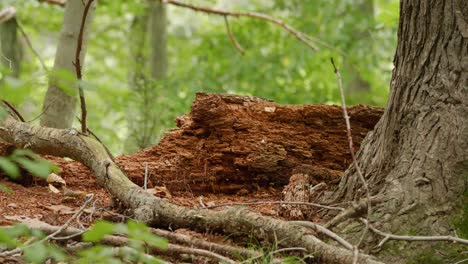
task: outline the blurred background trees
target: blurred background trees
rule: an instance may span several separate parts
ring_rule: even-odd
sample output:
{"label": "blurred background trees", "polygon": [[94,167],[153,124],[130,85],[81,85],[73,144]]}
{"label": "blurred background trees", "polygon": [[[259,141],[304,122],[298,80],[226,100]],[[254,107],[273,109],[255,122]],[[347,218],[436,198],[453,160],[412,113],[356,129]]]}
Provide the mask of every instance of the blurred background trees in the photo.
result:
{"label": "blurred background trees", "polygon": [[[231,93],[257,96],[274,100],[280,103],[302,104],[315,103],[339,103],[339,96],[336,81],[329,59],[333,57],[341,65],[350,104],[363,103],[382,106],[386,103],[396,41],[396,30],[398,22],[398,0],[388,0],[193,0],[188,3],[238,11],[261,12],[282,20],[313,37],[329,44],[331,48],[322,45],[318,51],[313,51],[280,28],[261,21],[245,18],[230,18],[229,22],[234,35],[246,51],[243,56],[234,48],[227,34],[224,17],[208,15],[172,6],[166,6],[141,0],[129,1],[99,0],[89,34],[83,81],[88,107],[88,125],[115,153],[130,152],[156,143],[167,129],[174,127],[174,118],[188,112],[196,91]],[[18,34],[11,40],[12,33],[3,29],[9,26],[2,22],[0,33],[1,57],[9,56],[11,41],[16,41],[15,50],[23,50],[18,70],[2,60],[0,71],[0,97],[17,105],[28,120],[41,115],[43,100],[47,90],[50,74],[41,67],[39,61],[26,46],[24,38]],[[32,0],[2,0],[0,10],[10,5],[17,8],[16,18],[49,68],[53,68],[64,12],[63,7]]]}

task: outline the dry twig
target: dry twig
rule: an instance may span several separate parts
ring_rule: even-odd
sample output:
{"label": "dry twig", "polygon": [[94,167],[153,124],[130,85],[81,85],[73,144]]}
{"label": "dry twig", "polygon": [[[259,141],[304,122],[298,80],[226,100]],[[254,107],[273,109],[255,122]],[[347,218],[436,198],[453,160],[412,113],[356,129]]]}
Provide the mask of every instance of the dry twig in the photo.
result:
{"label": "dry twig", "polygon": [[229,24],[229,22],[227,16],[224,16],[225,23],[227,32],[233,46],[238,50],[241,55],[244,55],[245,53],[245,51],[235,37],[233,33]]}
{"label": "dry twig", "polygon": [[[80,29],[77,41],[77,47],[75,55],[75,64],[74,62],[77,77],[80,82],[82,79],[82,68],[80,58],[80,56],[83,44],[83,39],[86,21],[88,14],[90,8],[94,0],[88,0],[85,6],[81,22]],[[87,134],[87,127],[86,122],[87,114],[86,103],[83,89],[80,83],[78,85],[80,101],[82,117],[81,118],[82,133]]]}
{"label": "dry twig", "polygon": [[[366,192],[367,202],[367,213],[366,218],[368,219],[371,214],[371,202],[370,191],[367,182],[364,177],[362,173],[354,152],[354,148],[353,143],[350,123],[349,118],[346,107],[344,91],[342,83],[342,79],[339,71],[337,67],[334,62],[333,58],[331,58],[331,62],[334,68],[335,75],[336,75],[339,88],[344,119],[346,124],[349,147],[353,162],[353,164],[359,177]],[[354,253],[355,258],[353,263],[357,263],[357,258],[358,254],[356,252],[363,240],[367,233],[369,228],[367,224],[366,225],[358,242],[355,246],[356,247],[355,254]]]}

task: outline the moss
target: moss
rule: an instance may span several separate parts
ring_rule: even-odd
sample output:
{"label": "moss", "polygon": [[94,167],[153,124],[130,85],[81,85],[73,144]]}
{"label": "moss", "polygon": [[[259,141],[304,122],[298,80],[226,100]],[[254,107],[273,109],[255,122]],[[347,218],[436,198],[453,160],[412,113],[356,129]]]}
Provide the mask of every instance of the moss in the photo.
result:
{"label": "moss", "polygon": [[461,209],[461,213],[454,218],[453,223],[454,226],[457,231],[458,236],[459,236],[463,238],[468,238],[468,190],[466,191],[465,191],[461,198],[462,207]]}
{"label": "moss", "polygon": [[425,248],[425,249],[419,252],[410,259],[405,263],[412,264],[424,264],[454,263],[461,260],[467,258],[462,256],[462,252],[466,251],[466,246],[457,244],[453,244],[442,242],[438,242],[440,243],[435,243],[430,247]]}

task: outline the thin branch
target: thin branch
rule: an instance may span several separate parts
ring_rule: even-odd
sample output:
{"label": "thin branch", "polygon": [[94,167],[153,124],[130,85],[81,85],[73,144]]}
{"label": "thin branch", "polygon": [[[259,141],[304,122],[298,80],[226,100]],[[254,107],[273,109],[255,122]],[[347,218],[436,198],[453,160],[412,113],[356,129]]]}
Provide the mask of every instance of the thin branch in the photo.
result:
{"label": "thin branch", "polygon": [[344,239],[335,233],[328,229],[322,226],[312,222],[304,221],[292,221],[292,223],[308,227],[331,238],[346,248],[346,249],[353,250],[353,245],[348,242]]}
{"label": "thin branch", "polygon": [[242,47],[235,37],[233,33],[229,24],[228,17],[226,16],[224,16],[224,19],[227,32],[233,46],[238,50],[241,55],[244,55],[245,53],[245,49],[242,48]]}
{"label": "thin branch", "polygon": [[225,203],[217,205],[207,206],[206,205],[205,209],[211,209],[219,207],[229,206],[242,205],[256,205],[269,204],[290,205],[302,205],[318,207],[324,209],[334,210],[343,211],[344,209],[345,208],[329,206],[314,203],[302,202],[294,202],[274,201],[261,201],[259,202],[251,202],[231,203]]}
{"label": "thin branch", "polygon": [[38,0],[38,2],[45,3],[58,6],[63,7],[65,6],[66,1],[54,0]]}
{"label": "thin branch", "polygon": [[[85,25],[89,10],[94,0],[88,0],[85,6],[81,22],[80,29],[77,42],[77,47],[75,57],[75,68],[77,77],[80,82],[82,79],[82,68],[80,58],[83,42],[83,38],[85,29]],[[87,114],[86,103],[83,89],[79,83],[78,85],[80,101],[82,117],[81,118],[82,133],[87,134],[87,129],[86,122]]]}
{"label": "thin branch", "polygon": [[[342,222],[348,219],[353,217],[357,217],[363,214],[363,213],[367,208],[367,199],[362,199],[362,200],[356,203],[352,203],[352,205],[341,212],[332,219],[322,226],[329,228],[333,227]],[[382,202],[382,197],[378,196],[374,196],[370,198],[373,205]]]}
{"label": "thin branch", "polygon": [[160,2],[170,4],[177,6],[191,9],[195,11],[203,12],[208,14],[221,15],[225,17],[229,16],[236,17],[248,17],[268,22],[268,23],[275,24],[279,26],[289,33],[296,37],[299,41],[303,43],[313,50],[319,50],[318,46],[314,44],[314,40],[310,37],[309,37],[304,33],[294,28],[283,21],[266,15],[261,13],[251,12],[234,12],[202,6],[198,6],[176,0],[159,0]]}
{"label": "thin branch", "polygon": [[396,235],[392,234],[381,231],[374,227],[369,223],[367,219],[365,219],[361,218],[360,220],[364,223],[368,225],[370,230],[375,233],[379,235],[384,237],[384,238],[378,245],[378,247],[381,247],[386,241],[390,240],[411,241],[409,242],[420,241],[445,241],[459,243],[463,244],[468,245],[468,239],[464,239],[456,237],[450,236],[416,236]]}
{"label": "thin branch", "polygon": [[[334,68],[335,75],[336,75],[340,93],[344,119],[346,124],[349,147],[353,162],[354,166],[361,181],[366,192],[367,204],[367,211],[366,220],[370,217],[372,211],[371,202],[370,191],[367,183],[362,173],[354,152],[354,148],[353,143],[350,123],[349,118],[346,107],[344,91],[342,83],[342,79],[339,71],[337,67],[334,62],[333,58],[331,58],[331,62]],[[369,227],[366,225],[358,242],[355,246],[358,248],[368,231]],[[355,263],[357,260],[357,254],[355,254],[356,258],[355,259]]]}
{"label": "thin branch", "polygon": [[19,20],[15,20],[16,25],[20,31],[23,36],[23,37],[25,40],[27,45],[35,56],[36,56],[40,63],[43,70],[47,72],[49,71],[48,68],[38,52],[37,51],[33,46],[29,38],[21,24],[17,21]]}
{"label": "thin branch", "polygon": [[19,112],[19,111],[16,110],[14,106],[7,101],[2,99],[3,104],[7,106],[15,115],[21,122],[25,122],[25,120]]}

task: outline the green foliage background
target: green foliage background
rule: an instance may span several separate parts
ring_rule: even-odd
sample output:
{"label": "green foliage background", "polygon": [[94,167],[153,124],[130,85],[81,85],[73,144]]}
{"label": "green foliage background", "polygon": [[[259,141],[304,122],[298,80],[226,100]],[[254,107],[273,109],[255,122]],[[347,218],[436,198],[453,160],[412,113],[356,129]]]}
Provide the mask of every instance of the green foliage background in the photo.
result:
{"label": "green foliage background", "polygon": [[[151,83],[157,95],[151,107],[158,115],[155,143],[168,128],[174,127],[174,118],[190,111],[190,105],[197,91],[231,93],[263,97],[282,103],[299,104],[322,103],[339,103],[339,95],[334,74],[329,61],[333,56],[340,66],[346,63],[352,64],[360,78],[370,84],[370,91],[363,93],[348,93],[347,101],[351,104],[362,103],[385,106],[392,67],[392,59],[396,44],[396,31],[398,19],[398,0],[381,0],[369,1],[374,5],[375,15],[363,13],[356,0],[242,0],[236,1],[224,0],[186,1],[190,3],[239,11],[261,12],[282,20],[307,34],[331,45],[333,49],[321,46],[319,51],[313,51],[280,28],[261,21],[248,18],[231,18],[230,23],[234,34],[247,53],[243,57],[234,49],[227,35],[223,17],[209,15],[171,6],[168,10],[168,40],[169,74],[166,79]],[[131,106],[137,107],[138,98],[129,88],[129,65],[132,61],[128,45],[132,18],[141,14],[146,2],[142,0],[130,1],[100,0],[91,31],[84,71],[85,89],[89,111],[89,125],[114,152],[121,154],[128,129],[126,116],[132,114]],[[54,55],[63,15],[62,8],[45,4],[32,0],[2,0],[2,6],[12,5],[16,7],[18,20],[50,69],[53,65]],[[48,76],[30,50],[25,47],[20,79],[6,77],[9,68],[1,68],[0,97],[19,105],[28,121],[40,115],[42,102],[47,86]],[[355,32],[366,32],[370,37],[364,38]]]}

